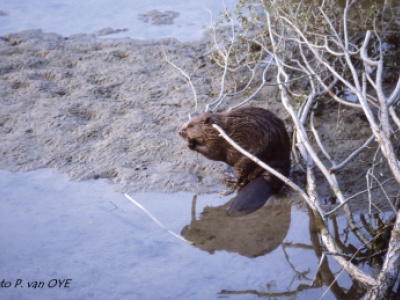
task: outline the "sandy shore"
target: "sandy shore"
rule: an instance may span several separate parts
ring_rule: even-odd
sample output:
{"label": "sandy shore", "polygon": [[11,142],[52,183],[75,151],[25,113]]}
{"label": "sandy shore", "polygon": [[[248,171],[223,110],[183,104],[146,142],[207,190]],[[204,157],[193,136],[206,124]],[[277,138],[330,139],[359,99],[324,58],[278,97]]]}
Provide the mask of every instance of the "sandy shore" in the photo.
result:
{"label": "sandy shore", "polygon": [[[204,191],[216,190],[217,173],[209,171],[221,167],[220,163],[210,162],[188,151],[177,133],[181,125],[187,120],[189,112],[194,108],[191,91],[180,74],[165,62],[164,50],[170,60],[188,70],[193,70],[199,62],[196,58],[207,50],[207,41],[183,44],[173,39],[154,41],[141,41],[129,39],[103,40],[91,35],[79,35],[66,38],[53,33],[44,33],[40,30],[29,30],[0,38],[0,153],[0,168],[15,171],[24,171],[47,167],[54,168],[76,179],[99,178],[108,178],[117,183],[120,190],[146,190],[169,191],[200,189]],[[199,70],[193,77],[200,100],[203,104],[211,99],[206,92],[215,89]],[[196,187],[197,178],[202,178],[201,187]]]}
{"label": "sandy shore", "polygon": [[[178,130],[188,118],[189,112],[194,110],[193,94],[180,73],[165,61],[165,52],[170,60],[192,74],[192,80],[196,88],[200,112],[217,92],[220,83],[212,77],[220,73],[203,55],[212,47],[206,39],[193,43],[182,43],[173,39],[154,41],[141,41],[130,39],[103,40],[91,35],[79,35],[66,38],[53,33],[44,33],[40,30],[30,30],[6,36],[0,39],[0,108],[0,128],[1,150],[0,168],[15,171],[23,171],[46,167],[54,168],[76,179],[99,178],[109,178],[118,184],[118,188],[125,191],[142,190],[170,191],[195,190],[202,192],[220,190],[221,186],[217,184],[219,172],[225,168],[224,164],[207,160],[188,150],[178,134]],[[275,89],[265,91],[275,93]]]}

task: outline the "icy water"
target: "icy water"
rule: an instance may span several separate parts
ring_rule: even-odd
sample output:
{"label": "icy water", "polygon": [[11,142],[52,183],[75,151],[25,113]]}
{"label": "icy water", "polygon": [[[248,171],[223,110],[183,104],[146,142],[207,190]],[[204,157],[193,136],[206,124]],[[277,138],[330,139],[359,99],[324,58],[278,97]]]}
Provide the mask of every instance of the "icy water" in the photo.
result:
{"label": "icy water", "polygon": [[[279,299],[322,299],[359,299],[351,280],[330,258],[322,266],[322,276],[317,278],[315,286],[311,286],[317,272],[321,251],[318,246],[318,239],[306,213],[285,205],[268,205],[256,213],[240,218],[228,218],[221,213],[228,198],[217,195],[195,195],[187,193],[164,194],[156,193],[133,193],[128,196],[136,203],[131,202],[125,195],[114,192],[107,182],[100,180],[77,183],[69,181],[67,177],[46,169],[25,173],[13,173],[0,170],[0,233],[1,299],[227,299],[257,299],[261,297]],[[326,292],[327,286],[337,275],[338,279],[333,285],[333,293]]]}
{"label": "icy water", "polygon": [[[46,32],[54,32],[66,36],[81,33],[94,33],[105,28],[111,28],[117,30],[127,30],[116,34],[108,35],[108,37],[129,37],[141,39],[150,39],[170,37],[175,37],[182,41],[191,41],[201,38],[205,27],[211,26],[209,9],[215,19],[224,6],[223,1],[205,0],[188,0],[184,1],[168,0],[159,1],[153,0],[143,0],[139,1],[129,0],[88,0],[84,1],[78,0],[29,0],[0,0],[0,35],[28,29],[41,29]],[[227,8],[233,8],[235,1],[225,0]],[[153,11],[147,19],[145,15]],[[158,17],[154,10],[159,11]]]}

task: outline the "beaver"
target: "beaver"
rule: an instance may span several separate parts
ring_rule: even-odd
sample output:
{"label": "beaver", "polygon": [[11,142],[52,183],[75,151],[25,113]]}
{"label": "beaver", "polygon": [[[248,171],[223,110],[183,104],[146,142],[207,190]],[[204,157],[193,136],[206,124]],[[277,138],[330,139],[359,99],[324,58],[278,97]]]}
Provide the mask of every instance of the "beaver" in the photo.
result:
{"label": "beaver", "polygon": [[233,167],[237,180],[235,186],[239,191],[228,209],[228,213],[235,214],[248,213],[257,209],[264,205],[270,195],[278,192],[283,185],[282,181],[239,152],[226,141],[211,124],[217,124],[240,146],[285,176],[289,175],[291,165],[290,160],[291,145],[289,136],[283,121],[270,111],[262,108],[247,106],[222,113],[206,112],[186,122],[179,133],[188,143],[189,149],[197,152],[212,160],[224,162]]}

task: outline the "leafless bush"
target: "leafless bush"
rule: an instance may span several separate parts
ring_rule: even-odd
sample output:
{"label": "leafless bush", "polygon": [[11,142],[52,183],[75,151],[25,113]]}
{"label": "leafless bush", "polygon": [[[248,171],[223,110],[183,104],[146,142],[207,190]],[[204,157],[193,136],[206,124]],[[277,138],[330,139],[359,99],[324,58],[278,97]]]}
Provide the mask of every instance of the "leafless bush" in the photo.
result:
{"label": "leafless bush", "polygon": [[[400,91],[398,31],[398,18],[400,7],[389,1],[370,1],[369,7],[361,7],[362,1],[292,1],[242,0],[238,5],[234,15],[239,24],[235,25],[232,14],[225,11],[219,21],[219,25],[211,28],[214,48],[210,55],[212,61],[221,67],[220,90],[215,100],[206,105],[206,110],[217,110],[222,103],[229,103],[228,98],[241,96],[243,101],[231,105],[230,109],[252,100],[265,85],[278,85],[280,92],[280,100],[288,114],[294,127],[293,138],[294,147],[293,156],[294,163],[305,171],[307,180],[305,188],[281,175],[243,149],[238,149],[272,173],[281,178],[305,200],[315,215],[326,254],[330,254],[355,279],[367,288],[366,299],[386,299],[398,279],[400,260],[400,212],[396,205],[400,183],[400,165],[398,153],[399,146],[397,138],[400,127],[400,120],[397,114]],[[328,216],[340,209],[344,210],[350,228],[367,249],[374,249],[374,239],[367,236],[355,223],[349,204],[359,195],[366,195],[364,205],[371,212],[378,207],[377,203],[385,203],[393,212],[393,223],[385,257],[379,273],[371,276],[352,263],[354,257],[348,258],[336,244],[327,224]],[[337,128],[346,128],[346,119],[331,112],[328,107],[352,111],[356,128],[364,129],[358,143],[345,153],[338,151],[339,145],[327,145],[321,134],[324,122],[334,119]],[[355,168],[365,176],[365,184],[350,187],[345,181],[347,177],[341,175]],[[336,208],[330,211],[325,211],[322,200],[331,193],[338,202]],[[238,146],[219,127],[214,126],[231,145]],[[274,83],[267,82],[266,77],[272,73],[277,75]],[[238,82],[238,76],[242,76],[243,83]],[[191,78],[181,70],[189,82]],[[363,154],[363,159],[355,160]],[[373,194],[376,189],[381,193]],[[358,131],[349,134],[358,135]]]}

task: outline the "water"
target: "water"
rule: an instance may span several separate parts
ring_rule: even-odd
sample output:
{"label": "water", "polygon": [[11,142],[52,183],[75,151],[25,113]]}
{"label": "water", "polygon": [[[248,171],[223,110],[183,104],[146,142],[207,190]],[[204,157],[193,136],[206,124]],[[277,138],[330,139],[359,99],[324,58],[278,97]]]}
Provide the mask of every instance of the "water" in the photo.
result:
{"label": "water", "polygon": [[[202,195],[198,197],[188,193],[163,194],[159,193],[131,193],[131,197],[146,209],[147,213],[131,202],[122,194],[112,191],[111,186],[105,181],[70,182],[65,175],[56,174],[49,170],[39,170],[26,173],[13,173],[0,170],[0,189],[2,193],[0,204],[0,250],[1,280],[0,298],[5,299],[217,299],[257,299],[261,296],[283,299],[318,299],[327,289],[326,283],[339,274],[338,280],[333,289],[334,293],[345,295],[354,283],[330,257],[323,266],[321,279],[316,281],[316,286],[311,286],[318,270],[320,247],[307,213],[286,205],[271,205],[243,218],[228,218],[222,215],[223,205],[229,198],[216,195]],[[181,231],[194,245],[179,239]],[[337,299],[329,291],[323,299]],[[344,218],[337,221],[343,228]],[[353,290],[348,296],[355,299]],[[351,237],[346,244],[355,242]],[[157,218],[156,223],[148,213]]]}
{"label": "water", "polygon": [[[136,1],[132,0],[123,0],[119,1],[109,0],[89,0],[85,1],[77,0],[32,0],[28,1],[22,0],[0,0],[0,10],[6,14],[0,17],[0,36],[10,33],[28,29],[41,29],[46,32],[54,32],[66,36],[81,33],[92,33],[104,28],[129,29],[126,31],[111,35],[111,37],[129,37],[141,39],[148,39],[174,37],[184,41],[200,39],[204,32],[204,28],[210,25],[210,15],[206,8],[212,11],[215,18],[224,6],[223,1],[205,0],[201,1],[195,0],[178,1],[174,0],[165,0],[161,1],[151,0]],[[173,25],[155,25],[141,21],[139,16],[155,9],[161,12],[170,11],[178,12],[179,16],[173,19]],[[234,7],[235,1],[227,0],[225,5],[230,9]]]}

